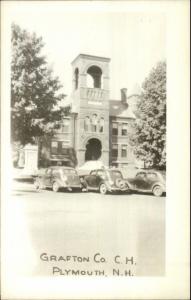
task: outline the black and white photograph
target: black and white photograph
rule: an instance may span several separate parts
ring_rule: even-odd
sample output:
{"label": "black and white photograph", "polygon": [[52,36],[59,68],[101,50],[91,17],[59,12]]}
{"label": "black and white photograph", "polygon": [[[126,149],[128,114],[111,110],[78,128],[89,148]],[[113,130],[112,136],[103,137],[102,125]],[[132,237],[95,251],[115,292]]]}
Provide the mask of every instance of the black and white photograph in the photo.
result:
{"label": "black and white photograph", "polygon": [[[172,80],[170,74],[173,58],[169,56],[169,23],[168,11],[160,8],[161,1],[139,2],[125,1],[118,3],[114,1],[78,1],[3,1],[4,23],[10,25],[2,30],[7,48],[2,53],[7,62],[4,66],[2,84],[10,88],[3,95],[3,106],[7,95],[3,121],[6,115],[6,151],[4,147],[3,170],[8,184],[4,185],[3,213],[2,282],[4,299],[120,299],[176,299],[177,295],[188,298],[188,266],[182,257],[180,264],[184,265],[185,283],[176,286],[179,293],[172,294],[174,286],[168,286],[169,292],[155,288],[154,281],[159,280],[161,284],[168,276],[168,267],[176,272],[173,255],[169,261],[169,204],[173,213],[173,193],[177,187],[174,179],[168,175],[179,170],[172,158],[173,149],[179,155],[180,149],[171,147],[174,135],[168,138],[174,119],[168,123],[172,109],[170,86]],[[149,293],[147,279],[153,280],[153,293]],[[183,6],[177,1],[184,17],[188,2]],[[115,281],[126,287],[121,289],[115,288]],[[184,248],[185,255],[188,260],[188,248]],[[100,282],[96,285],[91,289],[92,282]],[[134,283],[141,284],[137,291]],[[108,286],[110,281],[109,292],[103,290]],[[176,229],[170,236],[178,234]],[[187,101],[186,97],[178,100]],[[189,176],[186,169],[184,176]],[[174,204],[175,211],[179,205]]]}

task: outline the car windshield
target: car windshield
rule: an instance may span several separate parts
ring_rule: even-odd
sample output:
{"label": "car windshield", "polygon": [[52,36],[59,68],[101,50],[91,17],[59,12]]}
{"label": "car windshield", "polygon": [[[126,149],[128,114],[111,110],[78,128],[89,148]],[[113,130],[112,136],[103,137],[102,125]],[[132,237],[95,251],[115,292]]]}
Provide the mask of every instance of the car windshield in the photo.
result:
{"label": "car windshield", "polygon": [[122,178],[122,175],[120,171],[115,171],[111,170],[113,171],[109,171],[110,177],[114,180],[118,178]]}
{"label": "car windshield", "polygon": [[97,173],[97,175],[101,176],[105,176],[105,171],[101,170],[98,170]]}
{"label": "car windshield", "polygon": [[75,170],[71,169],[63,169],[62,172],[63,174],[68,175],[76,175],[77,174]]}
{"label": "car windshield", "polygon": [[157,180],[158,176],[157,177],[157,173],[147,173],[147,178],[151,180]]}
{"label": "car windshield", "polygon": [[166,173],[162,172],[157,172],[158,177],[161,181],[165,182],[166,180]]}

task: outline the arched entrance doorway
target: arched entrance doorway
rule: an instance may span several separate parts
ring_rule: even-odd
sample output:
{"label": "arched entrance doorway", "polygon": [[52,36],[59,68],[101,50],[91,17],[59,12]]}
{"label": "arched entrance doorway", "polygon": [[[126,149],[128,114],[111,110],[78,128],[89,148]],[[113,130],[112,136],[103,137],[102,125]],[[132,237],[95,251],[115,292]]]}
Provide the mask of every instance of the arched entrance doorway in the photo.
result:
{"label": "arched entrance doorway", "polygon": [[101,143],[98,139],[94,138],[93,138],[89,140],[88,141],[86,145],[85,160],[85,161],[94,160],[98,160],[101,156],[101,151],[102,147]]}

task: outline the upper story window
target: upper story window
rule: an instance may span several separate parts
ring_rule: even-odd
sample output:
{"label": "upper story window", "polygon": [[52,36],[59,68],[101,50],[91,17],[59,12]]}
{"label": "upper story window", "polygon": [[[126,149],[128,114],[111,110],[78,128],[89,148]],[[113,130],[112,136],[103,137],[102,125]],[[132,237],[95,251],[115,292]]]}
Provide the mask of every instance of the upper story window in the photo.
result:
{"label": "upper story window", "polygon": [[90,118],[88,117],[86,117],[84,121],[84,129],[85,131],[89,131],[90,129]]}
{"label": "upper story window", "polygon": [[51,153],[53,154],[57,154],[58,152],[58,142],[56,141],[52,141],[51,144]]}
{"label": "upper story window", "polygon": [[126,158],[127,156],[127,145],[122,145],[121,152],[121,157]]}
{"label": "upper story window", "polygon": [[65,143],[62,143],[61,152],[61,154],[66,155],[68,154],[68,150],[69,149],[65,148]]}
{"label": "upper story window", "polygon": [[68,133],[69,131],[70,120],[68,119],[64,119],[62,123],[62,132],[64,133]]}
{"label": "upper story window", "polygon": [[91,122],[91,130],[92,132],[96,132],[97,131],[97,127],[98,119],[96,114],[95,113],[92,117]]}
{"label": "upper story window", "polygon": [[67,146],[69,143],[69,141],[68,141],[64,140],[66,141],[52,141],[51,144],[51,154],[54,155],[68,155],[68,152],[69,150]]}
{"label": "upper story window", "polygon": [[87,73],[87,86],[91,88],[101,88],[102,74],[102,70],[97,66],[92,66],[88,68]]}
{"label": "upper story window", "polygon": [[104,131],[104,119],[102,116],[99,120],[99,116],[98,118],[97,114],[93,114],[91,117],[87,116],[85,117],[84,122],[84,131],[89,132],[100,132],[100,133]]}
{"label": "upper story window", "polygon": [[79,71],[77,67],[75,70],[75,89],[78,89],[79,77]]}
{"label": "upper story window", "polygon": [[113,122],[112,125],[112,135],[118,135],[118,123],[117,122]]}
{"label": "upper story window", "polygon": [[122,126],[122,133],[121,131],[122,135],[123,136],[127,136],[128,130],[128,124],[127,123],[123,123]]}
{"label": "upper story window", "polygon": [[116,157],[114,158],[118,157],[118,145],[117,144],[113,144],[112,147],[112,157]]}
{"label": "upper story window", "polygon": [[104,118],[101,118],[99,124],[99,131],[102,132],[104,131]]}

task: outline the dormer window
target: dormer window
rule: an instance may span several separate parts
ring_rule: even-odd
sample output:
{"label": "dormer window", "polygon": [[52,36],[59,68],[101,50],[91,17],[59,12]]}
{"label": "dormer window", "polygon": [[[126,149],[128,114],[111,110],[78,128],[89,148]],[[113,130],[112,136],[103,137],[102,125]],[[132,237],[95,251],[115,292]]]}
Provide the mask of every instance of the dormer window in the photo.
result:
{"label": "dormer window", "polygon": [[92,66],[88,68],[87,73],[87,86],[91,88],[101,88],[102,71],[98,66]]}

